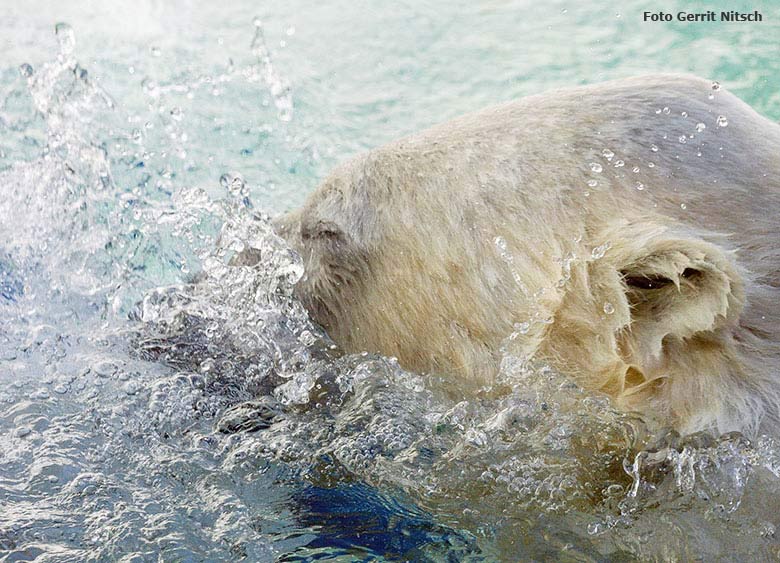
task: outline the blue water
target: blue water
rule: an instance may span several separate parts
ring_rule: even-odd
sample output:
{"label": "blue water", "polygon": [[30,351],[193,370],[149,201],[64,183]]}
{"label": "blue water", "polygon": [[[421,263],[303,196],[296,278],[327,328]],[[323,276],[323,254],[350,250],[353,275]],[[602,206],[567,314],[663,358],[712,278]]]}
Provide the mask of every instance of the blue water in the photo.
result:
{"label": "blue water", "polygon": [[[767,116],[780,120],[780,10],[771,2],[727,6],[764,11],[762,24],[651,24],[640,21],[643,10],[714,9],[711,2],[622,2],[618,7],[567,2],[263,3],[138,2],[131,5],[38,2],[4,6],[0,27],[0,190],[0,561],[376,561],[613,560],[678,559],[763,560],[780,558],[775,504],[780,500],[780,448],[770,437],[651,435],[639,420],[613,411],[605,399],[579,390],[563,375],[507,357],[501,377],[515,389],[510,395],[469,403],[441,396],[419,375],[403,371],[391,357],[340,356],[291,294],[302,273],[300,259],[271,231],[267,218],[297,206],[335,164],[354,153],[485,105],[551,89],[655,71],[691,72],[715,79]],[[261,268],[252,271],[227,265],[231,254],[249,247],[262,251]]]}

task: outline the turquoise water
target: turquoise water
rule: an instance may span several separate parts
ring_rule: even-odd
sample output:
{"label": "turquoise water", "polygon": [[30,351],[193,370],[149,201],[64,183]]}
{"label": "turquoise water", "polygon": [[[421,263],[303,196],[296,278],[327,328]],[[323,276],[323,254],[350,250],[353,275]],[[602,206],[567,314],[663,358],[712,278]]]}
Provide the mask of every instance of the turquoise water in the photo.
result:
{"label": "turquoise water", "polygon": [[[771,438],[649,435],[641,422],[611,410],[605,399],[585,393],[543,366],[528,368],[507,357],[503,377],[516,388],[509,396],[470,404],[437,395],[420,375],[402,371],[392,359],[358,355],[341,358],[291,295],[302,273],[299,259],[271,231],[265,218],[297,206],[335,164],[352,154],[485,105],[551,89],[656,71],[689,72],[715,79],[770,118],[780,119],[780,10],[774,2],[729,4],[728,9],[762,10],[762,24],[642,23],[641,12],[715,9],[710,2],[625,2],[612,6],[567,2],[329,2],[207,3],[150,1],[124,5],[34,2],[4,6],[0,27],[0,190],[0,561],[52,561],[493,560],[778,559],[775,506],[780,499],[780,449]],[[263,269],[252,273],[225,265],[230,254],[249,246],[263,251]]]}

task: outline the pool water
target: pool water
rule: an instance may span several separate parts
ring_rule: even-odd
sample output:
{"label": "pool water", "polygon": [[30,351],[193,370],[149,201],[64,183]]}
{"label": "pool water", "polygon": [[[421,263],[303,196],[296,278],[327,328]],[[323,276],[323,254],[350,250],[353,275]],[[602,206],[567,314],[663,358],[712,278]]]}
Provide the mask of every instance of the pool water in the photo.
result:
{"label": "pool water", "polygon": [[[512,391],[469,401],[442,392],[429,378],[403,370],[392,357],[341,354],[292,295],[303,272],[301,261],[271,230],[269,218],[299,205],[331,167],[352,154],[485,105],[557,88],[656,71],[690,72],[717,80],[766,116],[780,120],[780,61],[776,55],[780,10],[771,3],[729,3],[728,9],[762,10],[762,24],[644,24],[641,12],[660,9],[653,2],[631,1],[612,6],[554,1],[376,3],[372,2],[165,3],[148,0],[129,5],[35,2],[6,6],[0,24],[0,190],[0,561],[499,561],[768,560],[780,558],[777,506],[780,501],[780,445],[770,436],[651,433],[639,419],[614,411],[604,397],[587,393],[547,367],[505,356],[499,383]],[[231,255],[250,247],[263,256],[257,270],[227,265]],[[667,2],[664,11],[714,9],[711,3]]]}

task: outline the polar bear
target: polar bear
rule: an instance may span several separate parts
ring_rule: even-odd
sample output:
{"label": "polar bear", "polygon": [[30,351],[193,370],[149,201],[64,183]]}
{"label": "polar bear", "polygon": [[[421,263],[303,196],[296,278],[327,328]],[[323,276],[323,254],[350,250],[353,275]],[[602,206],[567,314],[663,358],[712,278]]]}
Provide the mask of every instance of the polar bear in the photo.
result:
{"label": "polar bear", "polygon": [[780,401],[780,221],[780,128],[712,81],[680,75],[651,75],[536,95],[467,115],[368,152],[338,167],[299,209],[277,219],[277,231],[302,255],[306,273],[296,290],[312,316],[346,352],[368,351],[396,357],[405,369],[438,374],[458,388],[476,391],[494,382],[504,353],[546,363],[587,388],[609,394],[616,406],[685,432],[700,430],[753,432],[777,426]]}

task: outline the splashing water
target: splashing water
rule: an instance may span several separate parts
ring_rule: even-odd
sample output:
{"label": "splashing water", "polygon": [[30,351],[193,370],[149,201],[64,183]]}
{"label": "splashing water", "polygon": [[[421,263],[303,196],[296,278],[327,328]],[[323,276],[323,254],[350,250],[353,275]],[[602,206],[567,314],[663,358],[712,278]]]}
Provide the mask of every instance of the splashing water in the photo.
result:
{"label": "splashing water", "polygon": [[[704,559],[731,553],[758,560],[777,556],[775,503],[780,497],[780,448],[767,436],[752,443],[742,436],[650,434],[639,419],[614,411],[605,398],[582,390],[563,375],[507,353],[495,388],[471,402],[444,392],[436,380],[403,370],[394,359],[366,354],[342,355],[296,300],[293,289],[304,274],[301,260],[274,231],[270,216],[253,208],[250,187],[238,171],[212,177],[206,188],[181,183],[197,151],[186,135],[187,110],[174,101],[215,82],[226,88],[240,78],[271,93],[276,120],[293,127],[292,89],[275,66],[258,21],[248,64],[213,77],[142,82],[138,93],[157,121],[122,114],[114,100],[76,59],[75,33],[65,24],[57,25],[58,57],[39,68],[23,65],[4,95],[2,121],[14,162],[0,170],[0,235],[0,431],[0,552],[10,560],[258,560],[324,558],[435,560],[667,559],[691,552]],[[311,156],[311,146],[301,138],[291,145]],[[610,250],[607,243],[592,250],[594,260]],[[498,253],[509,263],[502,240],[495,240]]]}

